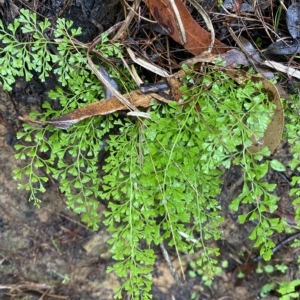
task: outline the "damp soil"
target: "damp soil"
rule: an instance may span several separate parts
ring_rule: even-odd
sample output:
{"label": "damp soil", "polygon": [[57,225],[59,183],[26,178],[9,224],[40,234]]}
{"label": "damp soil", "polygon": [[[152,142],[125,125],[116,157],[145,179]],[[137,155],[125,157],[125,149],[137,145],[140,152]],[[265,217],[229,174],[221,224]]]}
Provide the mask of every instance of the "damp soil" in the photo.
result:
{"label": "damp soil", "polygon": [[[32,299],[113,300],[114,288],[120,284],[120,279],[113,274],[105,272],[113,262],[106,243],[109,235],[103,226],[95,233],[80,222],[80,217],[66,209],[64,196],[60,193],[57,184],[50,179],[46,193],[39,196],[42,201],[39,209],[28,202],[29,192],[18,189],[18,183],[13,178],[13,170],[23,164],[14,157],[15,151],[13,147],[16,141],[16,133],[21,126],[18,115],[27,115],[31,111],[40,109],[42,103],[47,97],[47,92],[57,84],[54,77],[50,77],[46,82],[42,83],[35,79],[28,83],[21,79],[17,80],[11,93],[0,90],[0,275],[0,299]],[[222,226],[223,238],[214,245],[220,248],[219,260],[228,262],[209,287],[201,276],[191,276],[189,263],[201,253],[191,255],[181,254],[181,259],[185,264],[184,270],[186,278],[185,284],[178,284],[172,276],[158,248],[156,249],[157,257],[153,274],[153,300],[224,299],[261,299],[260,292],[263,286],[271,280],[290,281],[299,278],[297,259],[298,254],[297,249],[290,249],[288,244],[281,248],[267,264],[271,265],[282,264],[288,266],[288,271],[283,275],[279,273],[268,274],[256,272],[258,264],[251,260],[258,255],[258,250],[253,248],[253,244],[248,238],[256,223],[247,222],[242,225],[238,223],[237,214],[229,209],[230,201],[241,191],[242,177],[239,167],[235,167],[225,172],[223,189],[218,199],[222,208],[221,212],[225,220]],[[39,9],[40,13],[52,19],[61,16],[74,21],[75,25],[83,28],[82,42],[91,41],[97,34],[117,22],[121,17],[121,5],[116,1],[80,1],[52,1],[41,4],[34,2],[5,1],[1,8],[3,21],[10,22],[17,13],[17,7],[28,7],[33,11]],[[289,197],[289,174],[273,173],[268,174],[268,181],[277,184],[276,193],[279,197],[279,209],[285,213],[292,213],[291,199]],[[283,142],[278,148],[274,156],[286,165],[291,157],[287,144]],[[249,275],[241,280],[238,275],[241,265]],[[279,234],[274,237],[275,242],[279,243],[287,238],[286,234]],[[173,265],[178,266],[176,254],[170,249]],[[278,299],[278,295],[270,293],[264,299]],[[100,204],[99,213],[104,208]],[[123,299],[131,299],[124,295]]]}

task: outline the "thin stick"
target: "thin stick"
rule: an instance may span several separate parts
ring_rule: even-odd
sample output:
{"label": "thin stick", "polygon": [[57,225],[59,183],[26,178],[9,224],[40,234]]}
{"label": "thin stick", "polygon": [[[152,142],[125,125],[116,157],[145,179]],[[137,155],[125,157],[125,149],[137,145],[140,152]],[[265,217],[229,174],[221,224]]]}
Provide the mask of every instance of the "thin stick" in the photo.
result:
{"label": "thin stick", "polygon": [[182,285],[183,283],[181,279],[175,269],[171,261],[167,251],[165,248],[163,241],[161,244],[160,242],[160,247],[162,251],[163,256],[172,275],[178,284]]}
{"label": "thin stick", "polygon": [[175,17],[176,24],[179,32],[180,41],[183,45],[187,42],[186,37],[185,29],[182,22],[180,15],[180,14],[176,5],[174,1],[175,0],[169,0],[169,3],[174,13]]}
{"label": "thin stick", "polygon": [[[127,29],[133,18],[135,14],[133,9],[132,11],[131,9],[127,16],[123,24],[116,34],[112,39],[113,42],[120,39],[120,38],[123,34],[123,32]],[[137,1],[133,4],[135,7],[136,8],[140,6],[141,0],[134,0]]]}
{"label": "thin stick", "polygon": [[133,111],[138,111],[138,109],[128,100],[118,91],[114,88],[107,78],[105,77],[103,73],[99,72],[99,71],[95,66],[90,57],[90,53],[95,46],[95,45],[101,41],[101,36],[98,36],[89,46],[87,52],[87,58],[88,64],[90,68],[105,87],[114,95],[119,99],[119,101],[129,109]]}
{"label": "thin stick", "polygon": [[127,51],[133,61],[137,64],[150,71],[163,77],[168,77],[170,76],[167,71],[157,66],[152,63],[150,63],[143,59],[135,56],[134,52],[128,47],[127,46]]}
{"label": "thin stick", "polygon": [[124,2],[125,6],[137,16],[140,17],[138,18],[146,21],[148,21],[146,22],[157,24],[157,21],[149,19],[149,18],[144,17],[135,11],[126,1],[127,0],[122,1]]}
{"label": "thin stick", "polygon": [[196,0],[189,0],[189,1],[199,13],[200,13],[204,20],[209,31],[210,31],[211,37],[211,42],[208,49],[208,53],[211,53],[213,46],[215,42],[215,33],[214,28],[210,19],[207,13],[202,7]]}

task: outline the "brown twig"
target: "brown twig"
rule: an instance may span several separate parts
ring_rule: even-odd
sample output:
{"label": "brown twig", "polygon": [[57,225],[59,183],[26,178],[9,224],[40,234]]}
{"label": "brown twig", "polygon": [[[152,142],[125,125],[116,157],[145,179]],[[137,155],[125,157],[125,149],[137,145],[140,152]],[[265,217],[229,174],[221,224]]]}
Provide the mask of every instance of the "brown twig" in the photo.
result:
{"label": "brown twig", "polygon": [[128,14],[124,22],[116,34],[112,39],[113,42],[120,39],[124,32],[129,26],[135,14],[135,12],[134,12],[137,7],[139,7],[141,0],[135,0],[133,4],[133,8],[134,7]]}

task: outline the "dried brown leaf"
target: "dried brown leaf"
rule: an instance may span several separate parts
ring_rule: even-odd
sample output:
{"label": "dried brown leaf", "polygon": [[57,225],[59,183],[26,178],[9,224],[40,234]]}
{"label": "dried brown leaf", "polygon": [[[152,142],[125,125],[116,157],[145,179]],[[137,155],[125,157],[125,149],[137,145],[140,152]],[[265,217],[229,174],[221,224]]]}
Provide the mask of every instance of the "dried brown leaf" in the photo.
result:
{"label": "dried brown leaf", "polygon": [[[23,117],[19,117],[22,121],[44,125],[50,124],[51,125],[61,129],[66,129],[84,119],[94,116],[105,115],[113,113],[122,110],[128,110],[128,107],[119,101],[117,97],[113,97],[108,99],[90,104],[63,115],[59,117],[49,121],[41,122],[33,120]],[[152,94],[144,94],[140,91],[135,91],[128,94],[125,94],[124,97],[137,107],[149,107],[151,100],[155,100]]]}
{"label": "dried brown leaf", "polygon": [[[52,120],[42,122],[34,120],[24,117],[19,117],[19,119],[25,122],[33,123],[41,125],[51,125],[61,129],[67,129],[80,121],[93,116],[105,115],[113,113],[119,111],[124,110],[128,110],[128,107],[119,101],[118,97],[113,97],[108,99],[90,104],[63,115],[59,117]],[[138,90],[132,92],[128,94],[123,95],[130,103],[136,107],[144,107],[146,108],[150,106],[151,101],[158,101],[167,103],[171,101],[155,93],[145,94]],[[179,91],[180,83],[177,79],[172,77],[168,77],[168,82],[170,87],[170,91],[166,92],[169,97],[177,101],[181,98],[181,92]]]}
{"label": "dried brown leaf", "polygon": [[[128,107],[121,103],[117,97],[113,97],[106,100],[101,101],[90,104],[83,107],[75,110],[69,113],[47,122],[49,124],[57,127],[63,129],[68,129],[72,125],[77,123],[80,121],[93,116],[105,115],[113,113],[117,111],[124,110],[128,110]],[[135,91],[131,93],[123,96],[132,103],[136,107],[149,107],[151,99],[152,99],[151,94],[147,95],[143,94],[139,91]]]}
{"label": "dried brown leaf", "polygon": [[[186,50],[195,55],[201,54],[202,52],[207,51],[210,45],[211,38],[210,33],[203,29],[193,18],[181,0],[174,0],[177,7],[185,30],[186,36],[186,43],[183,45]],[[181,44],[180,33],[177,26],[175,16],[173,11],[167,1],[159,0],[144,0],[150,11],[152,15],[156,20],[173,39],[177,42]],[[223,53],[229,50],[229,47],[216,39],[215,40],[214,47],[211,53]]]}

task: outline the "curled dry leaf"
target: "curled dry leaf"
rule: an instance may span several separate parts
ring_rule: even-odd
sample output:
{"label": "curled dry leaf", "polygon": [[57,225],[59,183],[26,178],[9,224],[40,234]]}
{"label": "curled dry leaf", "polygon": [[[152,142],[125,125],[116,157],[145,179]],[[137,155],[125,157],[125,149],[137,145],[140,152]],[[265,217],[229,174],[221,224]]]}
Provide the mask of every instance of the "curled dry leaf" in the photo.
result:
{"label": "curled dry leaf", "polygon": [[[59,117],[52,120],[42,122],[23,117],[19,117],[19,119],[25,122],[33,123],[41,125],[51,125],[61,129],[67,129],[80,121],[93,116],[105,115],[113,113],[119,111],[124,110],[128,110],[128,107],[121,102],[119,100],[117,97],[111,97],[111,98],[90,104],[63,115]],[[146,108],[150,106],[151,101],[158,101],[166,103],[173,101],[165,98],[155,93],[144,94],[139,90],[132,92],[128,94],[123,95],[130,103],[136,107],[144,107]],[[169,92],[165,93],[172,99],[179,101],[181,97],[181,92],[179,91],[180,83],[178,79],[172,77],[168,77],[168,84],[170,88]],[[140,114],[135,113],[134,116],[141,116],[146,117],[145,113],[139,113]]]}
{"label": "curled dry leaf", "polygon": [[[211,35],[196,22],[190,14],[184,4],[181,0],[174,0],[177,7],[185,30],[186,36],[186,43],[183,45],[186,50],[195,55],[198,55],[205,51],[207,51],[210,45],[211,39]],[[180,33],[177,26],[176,21],[175,15],[168,2],[163,0],[144,0],[150,11],[152,15],[159,24],[175,41],[181,44]],[[214,54],[227,52],[230,48],[226,45],[215,39],[214,47],[211,52]]]}
{"label": "curled dry leaf", "polygon": [[247,149],[252,153],[260,152],[266,145],[272,154],[280,142],[283,131],[284,123],[284,113],[283,106],[281,102],[279,93],[275,85],[263,77],[259,77],[248,73],[242,70],[231,70],[225,70],[226,74],[240,85],[244,87],[247,81],[258,82],[262,82],[262,91],[268,94],[268,99],[276,105],[275,111],[267,128],[264,134],[263,141],[260,145],[253,136],[252,140],[253,144]]}
{"label": "curled dry leaf", "polygon": [[[49,124],[57,127],[63,129],[67,129],[74,124],[78,123],[80,121],[93,116],[105,115],[113,113],[122,110],[128,110],[128,107],[121,103],[117,97],[113,97],[106,100],[101,101],[90,104],[83,107],[75,110],[69,113],[47,122]],[[123,96],[132,103],[136,107],[149,107],[151,99],[153,99],[150,94],[143,94],[139,91],[135,91]]]}
{"label": "curled dry leaf", "polygon": [[[34,120],[29,119],[24,117],[19,117],[19,119],[25,122],[33,123],[43,125],[51,125],[61,129],[67,129],[80,121],[93,116],[105,115],[113,113],[122,110],[128,110],[128,107],[119,101],[117,97],[113,97],[108,99],[101,101],[89,104],[52,120],[42,122]],[[128,94],[124,95],[124,97],[137,107],[149,107],[150,103],[153,98],[152,94],[144,94],[139,91],[135,91]]]}

